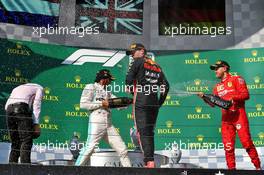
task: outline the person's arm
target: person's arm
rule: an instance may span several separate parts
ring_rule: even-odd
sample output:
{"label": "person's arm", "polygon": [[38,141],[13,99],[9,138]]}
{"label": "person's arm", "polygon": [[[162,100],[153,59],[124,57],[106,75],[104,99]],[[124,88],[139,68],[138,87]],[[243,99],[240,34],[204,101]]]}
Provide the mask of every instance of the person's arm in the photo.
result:
{"label": "person's arm", "polygon": [[[217,90],[217,86],[216,85],[213,89],[213,95],[218,96]],[[214,104],[209,101],[203,100],[212,107],[215,107],[215,104]]]}
{"label": "person's arm", "polygon": [[164,102],[166,99],[167,95],[169,91],[169,83],[166,78],[166,77],[162,71],[161,74],[159,78],[160,91],[159,106],[161,106]]}
{"label": "person's arm", "polygon": [[249,94],[247,86],[245,80],[241,77],[236,77],[233,82],[235,86],[236,90],[234,94],[232,96],[230,100],[237,101],[244,101],[249,99]]}
{"label": "person's arm", "polygon": [[95,89],[93,84],[88,84],[84,89],[81,96],[80,103],[80,108],[90,110],[94,110],[99,108],[103,106],[102,101],[95,101],[93,100],[94,98]]}
{"label": "person's arm", "polygon": [[[215,107],[215,104],[212,103],[204,98],[203,97],[203,101],[209,105],[209,106],[214,107]],[[217,86],[216,85],[213,89],[213,95],[218,96],[217,90]]]}
{"label": "person's arm", "polygon": [[[204,98],[205,93],[204,95],[204,92],[199,92],[197,95],[202,99],[204,99],[202,100],[210,106],[212,107],[216,107],[215,106],[212,102],[209,101],[211,100],[206,100],[208,99]],[[216,85],[213,90],[213,95],[216,95],[217,97]]]}
{"label": "person's arm", "polygon": [[33,103],[33,129],[34,131],[32,137],[33,135],[33,139],[35,139],[39,137],[41,133],[41,131],[39,123],[39,118],[41,110],[41,103],[43,98],[44,90],[43,92],[43,87],[40,86],[37,90],[35,96]]}
{"label": "person's arm", "polygon": [[43,87],[39,87],[36,92],[35,97],[33,103],[33,123],[35,124],[39,124],[39,118],[41,110],[41,104],[43,97]]}

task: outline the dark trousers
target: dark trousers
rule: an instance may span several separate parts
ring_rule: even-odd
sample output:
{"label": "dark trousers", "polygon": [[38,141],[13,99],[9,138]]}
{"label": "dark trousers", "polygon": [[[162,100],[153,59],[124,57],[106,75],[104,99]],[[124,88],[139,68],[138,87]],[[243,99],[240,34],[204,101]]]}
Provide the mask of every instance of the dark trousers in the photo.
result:
{"label": "dark trousers", "polygon": [[158,114],[159,108],[155,107],[145,108],[137,108],[136,106],[135,111],[135,118],[136,126],[139,136],[139,140],[142,151],[143,151],[145,165],[148,161],[154,161],[154,153],[155,149],[154,147],[155,143],[154,142],[154,134],[155,126]]}
{"label": "dark trousers", "polygon": [[30,158],[31,154],[31,150],[33,142],[32,136],[33,128],[32,113],[29,109],[28,105],[25,103],[16,103],[14,104],[10,104],[7,109],[6,113],[8,130],[10,135],[11,141],[11,151],[9,157],[9,162],[12,163],[17,163],[18,161],[19,156],[20,158],[20,162],[23,163],[31,163],[31,159]]}

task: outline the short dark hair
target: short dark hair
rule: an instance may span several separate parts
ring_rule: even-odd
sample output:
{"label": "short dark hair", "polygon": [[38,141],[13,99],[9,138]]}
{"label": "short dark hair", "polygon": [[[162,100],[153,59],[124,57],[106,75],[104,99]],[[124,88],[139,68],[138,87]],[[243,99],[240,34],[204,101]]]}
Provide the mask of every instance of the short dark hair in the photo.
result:
{"label": "short dark hair", "polygon": [[126,55],[131,55],[137,50],[139,50],[144,49],[145,55],[147,51],[146,50],[145,46],[143,44],[137,43],[133,43],[133,45],[132,43],[127,51],[126,50]]}
{"label": "short dark hair", "polygon": [[107,79],[108,78],[112,81],[116,79],[114,77],[108,69],[102,69],[100,70],[96,73],[96,77],[94,81],[98,83],[101,79]]}

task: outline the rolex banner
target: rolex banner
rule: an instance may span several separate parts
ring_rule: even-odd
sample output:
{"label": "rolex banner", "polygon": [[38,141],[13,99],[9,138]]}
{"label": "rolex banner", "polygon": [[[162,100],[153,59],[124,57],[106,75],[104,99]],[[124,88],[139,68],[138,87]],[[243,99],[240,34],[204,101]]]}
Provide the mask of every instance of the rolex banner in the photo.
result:
{"label": "rolex banner", "polygon": [[[124,51],[108,50],[82,49],[70,47],[9,40],[1,39],[1,72],[0,77],[1,81],[0,86],[1,90],[0,101],[1,106],[0,135],[0,140],[5,142],[9,140],[6,128],[4,105],[13,88],[20,84],[28,82],[38,83],[44,87],[44,95],[41,114],[40,123],[42,134],[35,142],[35,144],[47,143],[57,147],[70,142],[73,133],[77,133],[81,141],[85,141],[87,136],[89,112],[79,108],[80,97],[85,84],[94,82],[96,72],[103,68],[109,69],[116,79],[112,84],[113,90],[116,96],[131,96],[123,91],[124,83],[129,61]],[[195,95],[189,92],[194,92],[201,91],[207,93],[211,93],[213,87],[217,82],[214,72],[209,69],[209,65],[214,63],[219,59],[226,60],[231,66],[231,73],[240,75],[244,77],[247,83],[250,94],[250,100],[247,101],[246,108],[250,124],[252,137],[257,147],[264,146],[264,128],[262,124],[264,121],[264,100],[263,96],[264,92],[264,74],[263,70],[264,64],[264,48],[257,49],[229,50],[194,52],[153,52],[153,58],[161,65],[170,84],[170,92],[163,106],[160,110],[155,132],[155,138],[156,150],[162,150],[172,143],[178,143],[182,149],[195,149],[224,148],[221,144],[221,117],[220,108],[211,108]],[[133,149],[134,145],[132,144],[129,132],[131,127],[133,127],[132,106],[123,110],[112,109],[112,121],[120,134],[125,141],[129,149]],[[103,141],[99,146],[101,148],[108,147]],[[242,146],[237,142],[237,148]]]}

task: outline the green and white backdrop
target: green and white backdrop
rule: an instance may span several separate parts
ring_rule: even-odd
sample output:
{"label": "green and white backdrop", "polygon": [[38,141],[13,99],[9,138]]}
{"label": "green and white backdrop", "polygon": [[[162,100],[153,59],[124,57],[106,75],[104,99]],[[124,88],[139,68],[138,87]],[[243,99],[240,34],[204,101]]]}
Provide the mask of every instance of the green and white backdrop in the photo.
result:
{"label": "green and white backdrop", "polygon": [[[0,52],[1,63],[0,76],[0,106],[0,142],[9,142],[6,127],[4,105],[12,89],[20,84],[28,82],[40,83],[44,87],[45,92],[42,107],[40,123],[42,134],[35,142],[35,144],[46,143],[51,143],[59,145],[61,143],[68,143],[75,131],[79,135],[81,141],[85,141],[87,137],[87,133],[89,116],[89,112],[79,108],[79,103],[82,90],[86,84],[94,81],[95,74],[99,69],[106,68],[110,70],[116,78],[115,83],[122,86],[124,82],[129,60],[124,51],[110,50],[99,50],[83,48],[78,48],[12,40],[1,39]],[[242,75],[247,82],[251,97],[246,103],[246,107],[250,124],[252,137],[255,144],[262,155],[264,144],[264,55],[264,48],[251,49],[183,52],[171,51],[161,51],[157,52],[153,51],[155,59],[161,66],[166,75],[171,87],[169,94],[163,106],[160,110],[155,132],[155,142],[156,150],[165,150],[172,142],[180,143],[184,143],[196,152],[193,156],[199,156],[199,151],[208,151],[208,146],[217,145],[221,145],[221,132],[220,128],[221,118],[220,108],[211,108],[207,105],[195,95],[189,95],[188,92],[202,91],[206,93],[211,93],[213,87],[217,81],[215,77],[214,72],[209,70],[209,65],[214,63],[220,59],[228,61],[231,66],[231,70],[232,74]],[[130,106],[129,108],[121,111],[113,110],[112,120],[118,131],[126,143],[129,149],[135,148],[130,139],[129,130],[133,125],[133,121],[131,113],[132,109]],[[241,152],[242,161],[249,161],[244,151]],[[195,163],[209,165],[210,159],[206,162],[199,160]],[[114,94],[118,96],[130,96],[123,92]],[[103,141],[99,146],[101,148],[109,148]],[[236,147],[241,149],[241,145],[237,139]],[[219,147],[220,154],[223,158],[223,153]],[[189,150],[187,154],[193,154]],[[185,160],[192,163],[192,160]],[[209,155],[205,152],[205,156]],[[213,155],[217,157],[217,153]]]}

